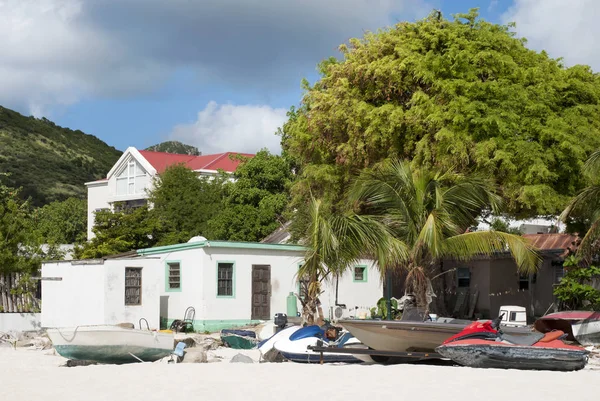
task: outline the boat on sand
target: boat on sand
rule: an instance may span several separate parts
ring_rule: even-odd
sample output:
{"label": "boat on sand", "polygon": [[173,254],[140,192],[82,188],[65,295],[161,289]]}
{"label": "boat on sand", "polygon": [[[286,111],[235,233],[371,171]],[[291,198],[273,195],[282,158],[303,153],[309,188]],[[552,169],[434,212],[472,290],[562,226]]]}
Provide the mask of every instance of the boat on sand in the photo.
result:
{"label": "boat on sand", "polygon": [[544,333],[556,330],[560,330],[567,334],[567,340],[579,342],[582,345],[589,345],[596,346],[600,345],[600,312],[596,311],[562,311],[543,316],[535,321],[534,326],[537,331]]}
{"label": "boat on sand", "polygon": [[543,334],[535,331],[527,336],[516,337],[504,334],[498,327],[500,318],[493,322],[474,322],[465,328],[461,333],[449,338],[435,350],[441,355],[461,365],[471,367],[486,368],[536,370],[571,371],[583,369],[587,363],[589,351],[579,346],[569,345],[563,342],[562,338],[567,337],[563,331],[554,331]]}
{"label": "boat on sand", "polygon": [[46,331],[57,353],[68,359],[91,361],[106,364],[121,364],[137,362],[152,362],[170,355],[174,348],[174,337],[171,331],[159,331],[141,330],[122,325],[86,325],[77,327],[61,328],[51,328]]}

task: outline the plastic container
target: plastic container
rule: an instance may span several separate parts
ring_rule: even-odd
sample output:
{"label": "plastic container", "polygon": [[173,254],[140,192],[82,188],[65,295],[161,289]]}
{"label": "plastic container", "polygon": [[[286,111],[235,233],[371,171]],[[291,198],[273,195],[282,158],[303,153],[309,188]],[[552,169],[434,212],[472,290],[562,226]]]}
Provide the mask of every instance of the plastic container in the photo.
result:
{"label": "plastic container", "polygon": [[297,303],[297,299],[294,293],[292,292],[291,291],[287,297],[287,316],[297,316],[298,312]]}

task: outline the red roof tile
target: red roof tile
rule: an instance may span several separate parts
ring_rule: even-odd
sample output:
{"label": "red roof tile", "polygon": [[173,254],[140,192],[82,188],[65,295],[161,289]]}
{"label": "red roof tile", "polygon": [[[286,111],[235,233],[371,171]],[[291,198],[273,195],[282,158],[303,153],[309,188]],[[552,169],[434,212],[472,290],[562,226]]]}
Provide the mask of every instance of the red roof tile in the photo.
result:
{"label": "red roof tile", "polygon": [[228,172],[234,172],[239,164],[240,160],[231,160],[230,155],[240,155],[251,158],[253,154],[231,152],[209,155],[193,156],[141,150],[140,153],[156,170],[160,174],[170,165],[182,163],[192,170],[198,170],[202,169],[209,170],[214,170],[221,169]]}

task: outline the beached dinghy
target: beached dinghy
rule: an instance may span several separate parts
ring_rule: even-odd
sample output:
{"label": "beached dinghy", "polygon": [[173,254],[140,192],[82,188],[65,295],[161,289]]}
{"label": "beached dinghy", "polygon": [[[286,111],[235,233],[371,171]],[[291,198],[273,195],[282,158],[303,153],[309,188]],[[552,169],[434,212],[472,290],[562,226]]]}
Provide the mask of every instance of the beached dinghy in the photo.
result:
{"label": "beached dinghy", "polygon": [[489,368],[535,370],[572,371],[583,369],[587,363],[589,351],[581,347],[566,344],[561,340],[566,336],[564,332],[558,331],[544,333],[532,333],[527,336],[514,336],[506,335],[497,329],[501,317],[493,322],[475,322],[468,326],[460,333],[447,339],[442,345],[436,348],[437,353],[461,365],[470,367]]}
{"label": "beached dinghy", "polygon": [[138,362],[153,362],[171,354],[174,348],[174,337],[172,332],[162,332],[130,328],[117,325],[90,325],[70,328],[56,328],[48,329],[47,333],[57,352],[65,358],[73,360],[83,360],[109,364],[120,364]]}
{"label": "beached dinghy", "polygon": [[596,346],[600,345],[600,312],[594,311],[562,311],[543,316],[537,320],[534,325],[535,329],[543,333],[555,330],[563,330],[567,335],[567,340],[576,341],[585,346],[591,345]]}

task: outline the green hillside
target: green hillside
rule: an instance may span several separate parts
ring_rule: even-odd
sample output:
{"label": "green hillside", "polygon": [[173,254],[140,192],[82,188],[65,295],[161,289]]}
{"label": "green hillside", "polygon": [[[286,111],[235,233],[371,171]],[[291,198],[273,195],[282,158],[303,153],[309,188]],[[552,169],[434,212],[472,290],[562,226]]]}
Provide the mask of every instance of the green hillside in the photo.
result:
{"label": "green hillside", "polygon": [[26,117],[16,112],[0,106],[0,172],[11,173],[9,177],[1,177],[6,184],[15,187],[23,187],[23,196],[30,196],[34,205],[40,206],[55,200],[62,200],[70,196],[84,197],[86,193],[84,182],[103,178],[118,159],[122,152],[108,145],[96,137],[79,131],[61,127],[44,118]]}
{"label": "green hillside", "polygon": [[162,152],[187,155],[198,156],[202,153],[198,149],[198,148],[193,146],[184,144],[178,141],[167,141],[149,147],[145,149],[149,151]]}

